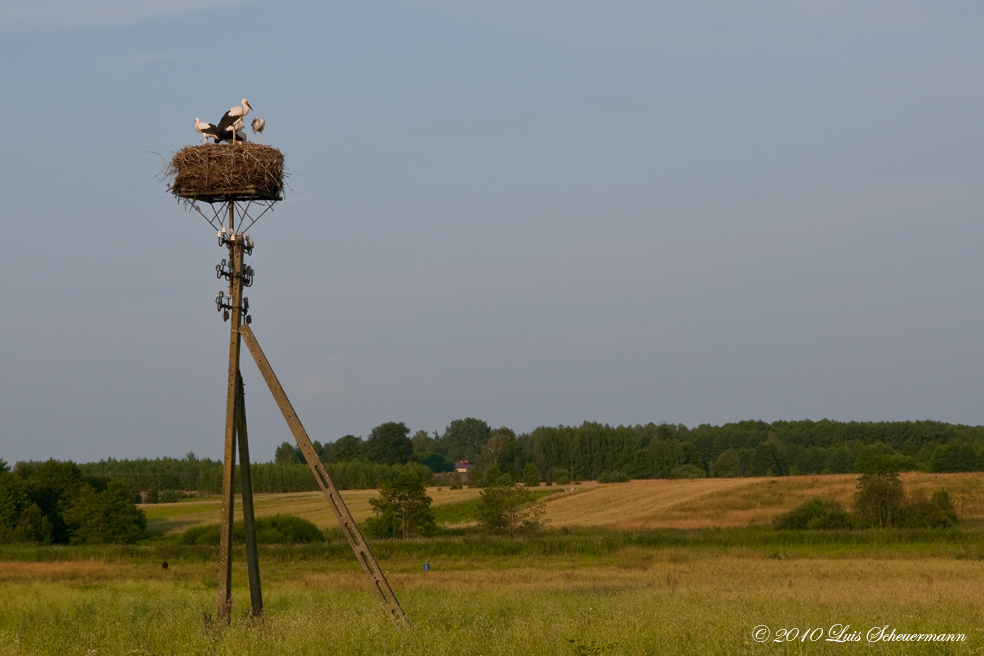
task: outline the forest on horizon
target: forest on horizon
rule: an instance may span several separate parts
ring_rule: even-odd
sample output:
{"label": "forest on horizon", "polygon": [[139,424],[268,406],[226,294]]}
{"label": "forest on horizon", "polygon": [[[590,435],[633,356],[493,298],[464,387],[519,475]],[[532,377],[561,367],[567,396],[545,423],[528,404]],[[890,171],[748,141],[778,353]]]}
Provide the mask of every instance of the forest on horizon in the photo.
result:
{"label": "forest on horizon", "polygon": [[[434,484],[446,484],[455,461],[466,459],[474,466],[470,483],[481,485],[487,469],[522,480],[527,464],[534,464],[543,482],[671,478],[767,476],[860,472],[872,454],[887,458],[898,471],[957,472],[984,471],[984,427],[929,421],[874,422],[802,421],[743,421],[716,426],[704,424],[691,429],[681,424],[611,425],[589,422],[576,426],[539,427],[521,435],[506,427],[493,428],[478,418],[452,420],[443,434],[418,431],[412,435],[403,422],[388,422],[375,427],[366,440],[349,434],[329,443],[315,442],[316,450],[339,489],[373,488],[411,462]],[[138,490],[212,493],[221,491],[221,462],[188,454],[185,458],[107,459],[78,465],[85,475],[124,479]],[[273,462],[253,463],[253,481],[256,492],[310,491],[318,489],[296,446],[286,442],[277,448]],[[26,474],[40,463],[18,461],[13,469]]]}

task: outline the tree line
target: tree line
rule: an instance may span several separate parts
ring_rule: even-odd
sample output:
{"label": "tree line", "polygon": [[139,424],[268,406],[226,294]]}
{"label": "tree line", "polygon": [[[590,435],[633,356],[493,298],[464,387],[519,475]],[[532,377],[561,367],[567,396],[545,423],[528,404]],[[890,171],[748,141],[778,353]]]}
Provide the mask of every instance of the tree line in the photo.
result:
{"label": "tree line", "polygon": [[[535,476],[544,482],[565,484],[575,480],[619,481],[634,478],[729,477],[837,473],[859,473],[872,456],[885,457],[897,471],[959,472],[984,470],[984,427],[929,421],[880,422],[794,421],[744,421],[715,426],[704,424],[691,428],[681,424],[609,425],[587,421],[578,426],[539,427],[521,435],[507,427],[494,428],[481,419],[467,418],[452,421],[442,433],[419,430],[414,433],[402,422],[387,422],[374,427],[366,439],[349,434],[333,441],[313,445],[339,489],[377,489],[381,482],[397,475],[402,466],[414,462],[438,477],[427,481],[452,484],[453,463],[465,459],[474,467],[468,476],[472,485],[488,480],[487,471],[525,481]],[[77,465],[82,475],[122,480],[135,489],[168,501],[167,493],[221,492],[221,462],[189,454],[185,457],[126,460],[109,459]],[[272,462],[253,464],[253,485],[258,492],[317,491],[317,485],[296,445],[285,442],[276,449]]]}
{"label": "tree line", "polygon": [[33,542],[47,544],[133,543],[142,538],[146,523],[145,513],[135,505],[135,491],[126,483],[118,479],[85,475],[74,463],[51,460],[41,463],[17,463],[13,470],[0,458],[0,544],[19,542]]}

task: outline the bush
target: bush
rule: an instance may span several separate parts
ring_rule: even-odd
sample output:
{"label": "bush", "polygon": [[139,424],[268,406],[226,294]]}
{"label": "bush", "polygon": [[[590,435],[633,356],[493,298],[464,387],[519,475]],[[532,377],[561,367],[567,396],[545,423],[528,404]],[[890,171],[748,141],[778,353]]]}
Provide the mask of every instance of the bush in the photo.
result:
{"label": "bush", "polygon": [[833,530],[851,528],[848,514],[836,501],[817,498],[812,498],[790,511],[773,518],[773,527],[778,530]]}
{"label": "bush", "polygon": [[571,483],[571,476],[569,470],[562,468],[555,468],[551,470],[551,479],[559,485],[567,485]]}
{"label": "bush", "polygon": [[[368,536],[376,538],[397,537],[406,538],[418,535],[428,535],[434,533],[436,526],[430,507],[432,500],[426,493],[426,488],[419,472],[408,466],[395,477],[380,484],[379,497],[369,499],[374,515],[367,520],[365,527]],[[433,476],[432,472],[423,467],[428,475]]]}
{"label": "bush", "polygon": [[606,471],[598,475],[597,481],[600,483],[618,483],[627,482],[630,480],[628,476],[619,471]]}
{"label": "bush", "polygon": [[906,501],[904,486],[897,470],[893,469],[889,461],[884,458],[877,459],[871,458],[865,472],[859,477],[854,498],[854,512],[860,525],[871,527],[884,528],[900,524],[904,518]]}
{"label": "bush", "polygon": [[957,522],[957,518],[954,503],[945,489],[938,490],[928,499],[922,493],[914,493],[909,503],[905,508],[903,525],[908,528],[950,528]]}
{"label": "bush", "polygon": [[[321,530],[309,520],[289,515],[279,514],[274,516],[255,519],[257,544],[296,544],[322,542],[325,538]],[[185,531],[178,540],[181,545],[218,545],[220,541],[220,525],[212,525],[193,527]],[[245,529],[243,521],[233,523],[233,542],[245,543]]]}
{"label": "bush", "polygon": [[536,496],[526,488],[514,485],[494,485],[485,487],[480,495],[476,511],[476,517],[481,527],[489,532],[507,534],[514,539],[518,533],[536,532],[544,523],[544,507],[536,501]]}
{"label": "bush", "polygon": [[691,464],[685,464],[676,467],[671,470],[669,478],[674,479],[689,479],[702,478],[706,477],[706,472],[701,468]]}

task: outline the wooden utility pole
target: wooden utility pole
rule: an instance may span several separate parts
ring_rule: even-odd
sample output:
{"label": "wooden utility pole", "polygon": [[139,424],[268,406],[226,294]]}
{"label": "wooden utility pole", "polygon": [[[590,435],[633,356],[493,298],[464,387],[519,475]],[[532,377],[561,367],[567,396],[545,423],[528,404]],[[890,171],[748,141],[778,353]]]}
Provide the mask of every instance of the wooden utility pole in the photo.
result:
{"label": "wooden utility pole", "polygon": [[[409,626],[409,621],[347,507],[320,460],[305,430],[251,331],[248,300],[244,296],[244,288],[252,285],[253,269],[244,263],[244,255],[252,254],[253,242],[245,233],[243,226],[248,219],[247,230],[280,199],[280,188],[258,192],[253,184],[245,185],[238,191],[199,189],[187,180],[197,179],[190,174],[183,183],[174,182],[174,194],[186,200],[206,202],[213,206],[214,218],[210,220],[196,205],[192,205],[217,232],[219,243],[228,249],[229,258],[216,266],[217,277],[228,279],[228,296],[223,290],[216,299],[216,305],[226,321],[231,320],[230,332],[222,491],[217,606],[218,622],[228,624],[232,614],[232,597],[231,593],[236,454],[238,448],[240,461],[240,480],[246,540],[246,555],[253,617],[262,616],[263,609],[257,549],[243,382],[240,369],[241,343],[244,339],[320,487],[361,566],[388,614],[402,624]],[[196,156],[174,166],[179,170],[201,171]],[[215,152],[208,150],[208,156],[219,162],[237,152],[222,148]],[[250,216],[249,207],[255,201],[263,210],[256,216]],[[235,229],[237,207],[241,215],[239,230]]]}
{"label": "wooden utility pole", "polygon": [[223,471],[217,618],[220,622],[229,623],[231,616],[232,599],[231,592],[234,504],[234,474],[237,440],[240,452],[241,472],[240,481],[243,493],[244,521],[246,532],[247,556],[253,616],[262,614],[262,602],[259,579],[258,556],[256,549],[252,491],[248,451],[244,395],[240,368],[241,336],[239,331],[242,324],[244,268],[243,259],[246,242],[244,236],[235,232],[235,203],[231,199],[228,203],[228,234],[222,239],[229,251],[228,270],[220,270],[220,275],[229,275],[229,291],[228,304],[220,303],[231,320]]}

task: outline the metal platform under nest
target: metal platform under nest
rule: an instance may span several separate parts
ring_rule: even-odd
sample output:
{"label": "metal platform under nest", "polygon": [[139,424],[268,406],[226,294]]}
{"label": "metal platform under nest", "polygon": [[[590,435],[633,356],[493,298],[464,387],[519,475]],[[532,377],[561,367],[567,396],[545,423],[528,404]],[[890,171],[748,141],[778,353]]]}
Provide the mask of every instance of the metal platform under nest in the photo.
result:
{"label": "metal platform under nest", "polygon": [[196,202],[203,202],[211,204],[217,203],[263,201],[283,201],[282,193],[271,193],[264,191],[258,191],[253,188],[231,190],[211,190],[207,193],[183,192],[179,190],[172,190],[174,195],[180,198]]}

